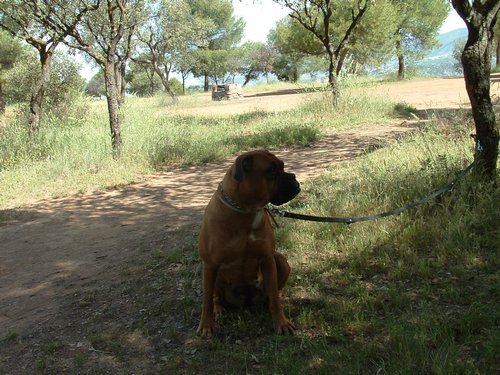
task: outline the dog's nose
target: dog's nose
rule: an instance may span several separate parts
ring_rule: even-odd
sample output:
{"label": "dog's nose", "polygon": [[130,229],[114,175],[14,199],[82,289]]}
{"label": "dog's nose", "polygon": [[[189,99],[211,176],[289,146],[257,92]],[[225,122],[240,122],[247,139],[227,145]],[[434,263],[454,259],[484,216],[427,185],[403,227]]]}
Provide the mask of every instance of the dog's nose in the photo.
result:
{"label": "dog's nose", "polygon": [[296,179],[295,182],[295,188],[297,192],[297,194],[301,191],[300,184]]}

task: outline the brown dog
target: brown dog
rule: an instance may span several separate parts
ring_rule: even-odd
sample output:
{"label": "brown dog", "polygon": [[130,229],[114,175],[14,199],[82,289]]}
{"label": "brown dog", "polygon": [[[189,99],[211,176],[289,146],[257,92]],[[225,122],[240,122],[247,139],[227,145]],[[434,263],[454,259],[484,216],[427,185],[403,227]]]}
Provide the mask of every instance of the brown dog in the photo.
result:
{"label": "brown dog", "polygon": [[201,320],[198,331],[204,337],[212,337],[215,329],[215,316],[220,314],[224,304],[240,305],[252,298],[260,295],[268,299],[269,307],[277,332],[281,334],[293,334],[296,328],[285,316],[279,300],[279,291],[284,287],[291,269],[284,256],[275,251],[275,238],[268,214],[264,207],[270,202],[275,205],[280,205],[293,199],[301,190],[294,174],[284,172],[284,163],[268,151],[259,150],[241,154],[229,169],[206,208],[199,243],[199,253],[203,261],[203,300]]}

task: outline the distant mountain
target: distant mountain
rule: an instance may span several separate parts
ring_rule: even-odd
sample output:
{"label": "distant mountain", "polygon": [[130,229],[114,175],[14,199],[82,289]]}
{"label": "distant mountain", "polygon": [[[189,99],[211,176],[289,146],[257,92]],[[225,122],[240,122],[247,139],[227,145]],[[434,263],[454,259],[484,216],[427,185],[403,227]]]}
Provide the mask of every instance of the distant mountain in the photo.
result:
{"label": "distant mountain", "polygon": [[446,56],[451,56],[456,42],[461,39],[467,39],[467,29],[461,28],[442,34],[438,35],[438,40],[441,45],[434,49],[427,55],[428,58]]}
{"label": "distant mountain", "polygon": [[[415,61],[409,61],[409,65],[417,68],[420,74],[432,76],[453,76],[459,74],[455,66],[456,62],[452,55],[456,42],[467,37],[467,29],[461,28],[446,33],[440,34],[438,37],[439,45],[428,53],[424,59]],[[378,76],[385,75],[392,72],[397,72],[397,61],[395,58],[381,68],[376,69],[370,73]]]}
{"label": "distant mountain", "polygon": [[456,43],[467,38],[467,29],[461,28],[439,35],[438,38],[440,45],[434,49],[422,60],[416,61],[415,65],[422,74],[432,76],[454,76],[461,73],[457,68],[457,61],[453,57],[453,53]]}

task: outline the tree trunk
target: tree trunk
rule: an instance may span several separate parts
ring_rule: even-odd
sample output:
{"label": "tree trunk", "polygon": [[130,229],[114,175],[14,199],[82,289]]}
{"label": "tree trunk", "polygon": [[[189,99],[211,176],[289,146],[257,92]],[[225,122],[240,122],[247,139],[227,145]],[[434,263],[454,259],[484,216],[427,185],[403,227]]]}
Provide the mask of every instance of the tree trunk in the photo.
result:
{"label": "tree trunk", "polygon": [[[243,85],[242,83],[242,87],[244,87],[249,83],[252,78],[251,75],[254,72],[252,72],[250,73],[246,75],[245,74],[245,79]],[[233,75],[233,84],[234,82],[235,77]]]}
{"label": "tree trunk", "polygon": [[404,55],[398,55],[398,80],[404,80],[405,78],[405,60]]}
{"label": "tree trunk", "polygon": [[0,114],[4,114],[5,113],[6,103],[2,88],[2,84],[0,81]]}
{"label": "tree trunk", "polygon": [[488,43],[488,29],[483,23],[475,30],[469,30],[469,36],[462,55],[462,62],[464,73],[465,84],[471,104],[473,116],[476,128],[476,160],[478,161],[479,171],[492,178],[496,175],[496,167],[498,156],[498,151],[499,133],[490,96],[490,84],[491,60],[490,43]]}
{"label": "tree trunk", "polygon": [[172,100],[176,101],[177,99],[175,95],[170,86],[169,77],[169,71],[166,71],[164,75],[163,73],[161,76],[161,80],[164,87],[164,89],[170,96]]}
{"label": "tree trunk", "polygon": [[107,101],[112,144],[113,156],[116,160],[120,157],[123,145],[121,134],[121,120],[118,89],[116,81],[115,70],[115,63],[107,61],[104,67],[104,74],[106,90],[106,95]]}
{"label": "tree trunk", "polygon": [[30,101],[30,112],[28,122],[28,139],[30,143],[35,143],[38,136],[40,125],[40,121],[42,112],[43,100],[46,88],[50,79],[50,68],[53,52],[40,51],[40,56],[41,70],[40,75],[33,85]]}
{"label": "tree trunk", "polygon": [[[496,38],[496,68],[499,69],[500,67],[500,36],[499,34]],[[500,22],[500,18],[499,20],[496,22]]]}
{"label": "tree trunk", "polygon": [[208,72],[205,72],[204,75],[204,92],[208,92],[209,90],[209,79]]}
{"label": "tree trunk", "polygon": [[125,63],[121,63],[120,66],[120,80],[121,78],[120,85],[120,102],[122,105],[125,101],[126,93],[126,67]]}
{"label": "tree trunk", "polygon": [[405,79],[405,58],[402,49],[401,42],[398,38],[396,41],[396,50],[398,61],[398,80],[402,80]]}
{"label": "tree trunk", "polygon": [[349,49],[345,48],[343,48],[340,54],[338,63],[336,69],[336,75],[339,76],[343,66],[345,59],[346,58],[349,51]]}
{"label": "tree trunk", "polygon": [[336,68],[339,64],[338,57],[336,57],[333,53],[329,52],[329,61],[328,76],[328,80],[331,90],[335,105],[338,105],[338,102],[340,98],[340,89],[337,76],[336,73]]}
{"label": "tree trunk", "polygon": [[496,121],[490,95],[491,52],[494,36],[494,29],[498,12],[500,8],[500,3],[496,1],[480,2],[470,2],[463,0],[452,0],[452,5],[468,27],[468,38],[461,56],[464,73],[465,83],[472,109],[476,130],[476,148],[475,159],[478,164],[476,170],[480,176],[485,177],[492,181],[496,181],[499,138],[499,127]]}
{"label": "tree trunk", "polygon": [[[114,66],[114,79],[117,93],[120,93],[121,91],[121,83],[119,63],[115,63]],[[121,96],[118,96],[118,102],[121,107],[122,103],[123,105]]]}

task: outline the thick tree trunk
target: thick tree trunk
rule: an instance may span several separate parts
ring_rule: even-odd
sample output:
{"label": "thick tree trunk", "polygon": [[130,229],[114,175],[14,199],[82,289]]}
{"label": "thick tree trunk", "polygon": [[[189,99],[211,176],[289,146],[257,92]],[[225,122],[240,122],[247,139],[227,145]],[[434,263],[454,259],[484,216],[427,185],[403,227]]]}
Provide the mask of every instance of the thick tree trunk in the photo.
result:
{"label": "thick tree trunk", "polygon": [[496,167],[498,156],[498,142],[499,133],[490,96],[490,74],[491,70],[490,49],[488,45],[485,30],[480,30],[479,33],[470,32],[469,37],[462,55],[462,62],[466,87],[471,104],[472,112],[476,127],[476,139],[477,143],[476,152],[476,158],[480,166],[479,170],[485,174],[492,177],[496,174]]}
{"label": "thick tree trunk", "polygon": [[28,139],[30,143],[35,143],[38,136],[42,112],[43,100],[46,88],[50,79],[50,70],[51,60],[53,53],[44,51],[40,53],[40,58],[41,68],[40,75],[33,85],[30,101],[30,112],[28,122]]}
{"label": "thick tree trunk", "polygon": [[496,121],[490,95],[491,51],[495,24],[500,5],[499,1],[475,2],[471,3],[464,0],[452,0],[452,5],[468,27],[468,38],[461,56],[466,88],[470,101],[476,129],[476,151],[475,158],[478,164],[476,172],[492,181],[496,181],[499,138],[499,127]]}
{"label": "thick tree trunk", "polygon": [[107,61],[104,67],[104,74],[106,90],[106,95],[107,101],[112,144],[113,156],[116,159],[120,157],[123,145],[121,134],[121,120],[118,88],[116,83],[115,70],[115,63]]}
{"label": "thick tree trunk", "polygon": [[116,86],[116,90],[118,94],[118,103],[121,108],[122,105],[125,101],[126,84],[125,77],[125,70],[126,66],[123,62],[119,62],[114,64],[114,78]]}
{"label": "thick tree trunk", "polygon": [[476,159],[478,163],[478,171],[491,179],[495,179],[498,156],[499,132],[499,128],[496,121],[490,94],[491,52],[492,31],[489,29],[485,18],[477,19],[473,26],[469,28],[468,38],[462,54],[462,62],[464,73],[465,84],[471,104],[476,130]]}

